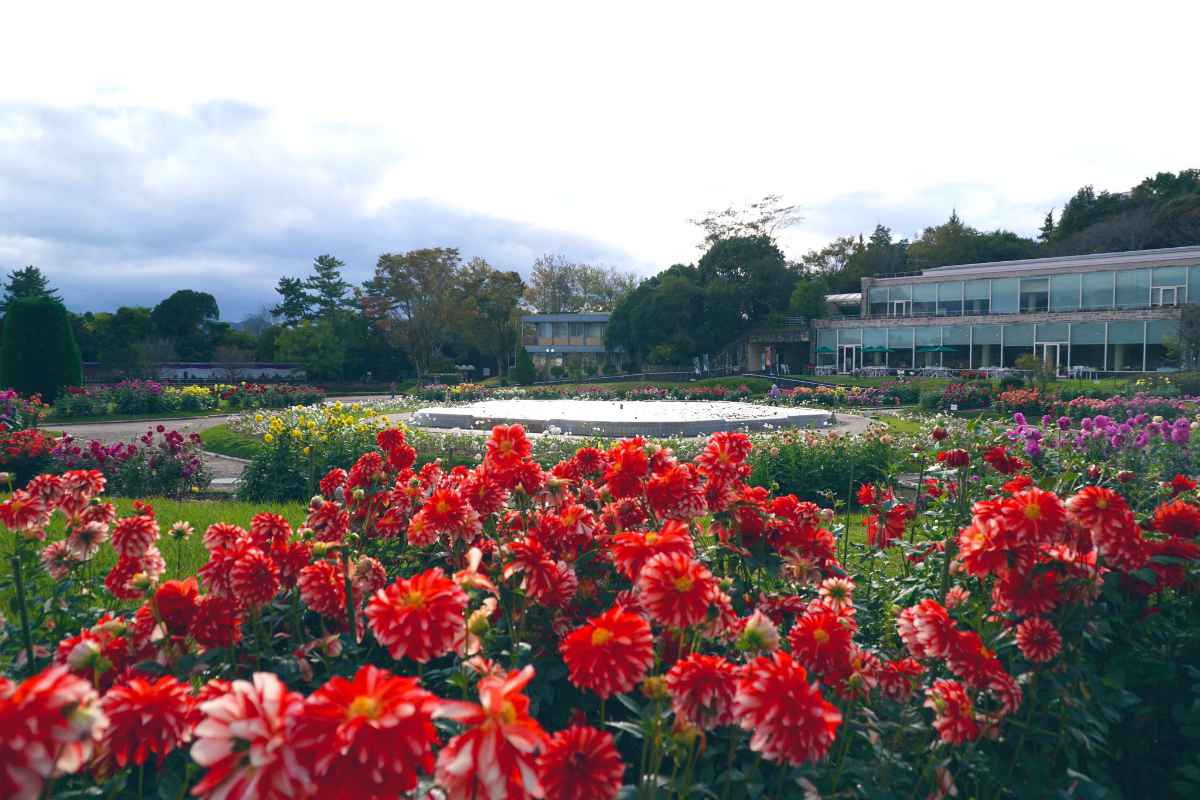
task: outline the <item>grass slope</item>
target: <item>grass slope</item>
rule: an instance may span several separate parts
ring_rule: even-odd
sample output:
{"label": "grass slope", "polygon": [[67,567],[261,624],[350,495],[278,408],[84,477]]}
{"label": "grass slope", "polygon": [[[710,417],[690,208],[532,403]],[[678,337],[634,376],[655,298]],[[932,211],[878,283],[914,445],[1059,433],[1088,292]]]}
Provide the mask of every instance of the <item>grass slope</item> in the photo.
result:
{"label": "grass slope", "polygon": [[201,439],[205,450],[216,454],[246,459],[251,459],[257,455],[261,449],[261,444],[257,438],[249,435],[233,431],[228,424],[220,424],[201,432]]}

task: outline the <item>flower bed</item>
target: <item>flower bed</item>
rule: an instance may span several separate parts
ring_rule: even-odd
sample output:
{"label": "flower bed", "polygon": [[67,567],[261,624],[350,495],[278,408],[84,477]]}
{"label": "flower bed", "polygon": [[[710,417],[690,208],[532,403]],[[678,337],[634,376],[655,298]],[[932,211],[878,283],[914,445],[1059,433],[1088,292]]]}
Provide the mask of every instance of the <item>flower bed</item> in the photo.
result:
{"label": "flower bed", "polygon": [[211,478],[202,456],[202,449],[199,434],[184,435],[159,424],[132,442],[105,443],[97,440],[81,442],[67,434],[57,440],[50,454],[50,469],[56,473],[80,470],[94,470],[104,477],[111,492],[124,497],[178,497],[207,488]]}
{"label": "flower bed", "polygon": [[81,387],[68,387],[60,396],[54,407],[55,417],[66,419],[97,417],[117,414],[124,415],[210,411],[222,408],[233,409],[280,408],[295,404],[312,404],[324,398],[324,392],[320,388],[285,384],[255,384],[170,386],[155,381],[127,380],[116,384]]}
{"label": "flower bed", "polygon": [[[149,505],[120,520],[103,498],[104,476],[88,470],[37,479],[0,508],[27,590],[7,605],[21,612],[0,652],[11,679],[0,683],[0,797],[93,791],[102,796],[142,796],[279,797],[714,797],[888,796],[1192,795],[1197,738],[1192,709],[1199,696],[1196,573],[1200,511],[1192,477],[1123,476],[1120,460],[1192,448],[1172,431],[1087,470],[1088,449],[1068,444],[1013,453],[1001,428],[938,428],[913,458],[925,479],[921,498],[901,498],[891,468],[857,492],[870,511],[868,544],[837,525],[835,511],[749,483],[756,442],[742,434],[716,434],[687,462],[638,439],[581,449],[545,471],[519,427],[494,429],[481,464],[449,470],[425,464],[401,430],[377,430],[372,450],[324,475],[301,529],[262,513],[246,529],[224,524],[164,534],[202,537],[210,557],[194,579],[166,581],[159,544],[164,528]],[[91,566],[106,540],[118,556],[104,575]],[[1007,435],[1021,443],[1036,426],[1019,420]],[[45,542],[52,516],[65,526],[65,538]],[[1071,439],[1068,422],[1040,437]]]}

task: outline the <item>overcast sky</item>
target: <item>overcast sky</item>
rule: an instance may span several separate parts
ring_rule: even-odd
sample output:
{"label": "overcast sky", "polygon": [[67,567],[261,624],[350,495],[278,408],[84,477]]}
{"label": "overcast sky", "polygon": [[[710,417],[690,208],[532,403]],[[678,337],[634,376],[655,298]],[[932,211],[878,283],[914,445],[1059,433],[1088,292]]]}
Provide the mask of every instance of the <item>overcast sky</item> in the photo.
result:
{"label": "overcast sky", "polygon": [[426,3],[268,3],[5,5],[0,60],[0,271],[37,263],[76,310],[154,303],[179,287],[211,291],[234,321],[271,301],[280,274],[304,275],[313,256],[329,251],[344,260],[354,281],[366,278],[380,252],[444,245],[524,273],[543,251],[648,274],[698,255],[691,216],[774,192],[803,207],[806,219],[782,239],[789,256],[883,222],[903,236],[944,220],[954,207],[968,224],[1033,234],[1048,208],[1061,205],[1081,184],[1122,191],[1154,172],[1200,166],[1198,3],[751,3]]}

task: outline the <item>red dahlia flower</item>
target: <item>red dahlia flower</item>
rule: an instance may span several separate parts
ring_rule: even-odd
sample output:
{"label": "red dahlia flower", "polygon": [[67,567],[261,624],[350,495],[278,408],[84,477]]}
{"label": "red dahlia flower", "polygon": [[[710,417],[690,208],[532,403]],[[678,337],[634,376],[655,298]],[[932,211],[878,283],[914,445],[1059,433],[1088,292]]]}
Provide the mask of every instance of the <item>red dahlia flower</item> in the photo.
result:
{"label": "red dahlia flower", "polygon": [[546,797],[562,800],[614,800],[620,792],[625,766],[609,733],[586,726],[576,725],[554,734],[549,740],[537,763],[538,774]]}
{"label": "red dahlia flower", "polygon": [[522,692],[534,675],[534,667],[526,666],[523,670],[481,679],[478,688],[480,703],[445,701],[438,704],[433,716],[449,718],[469,727],[464,733],[454,737],[437,756],[436,780],[448,792],[448,800],[472,800],[476,798],[541,797],[543,793],[532,758],[545,744],[547,737],[540,725],[529,713],[529,699]]}
{"label": "red dahlia flower", "polygon": [[389,800],[416,788],[419,771],[429,773],[434,767],[433,746],[439,741],[430,715],[439,702],[435,696],[421,688],[417,678],[399,677],[369,664],[360,668],[352,680],[336,676],[311,695],[287,722],[286,737],[294,749],[294,757],[286,760],[289,777],[301,785],[312,784],[316,796],[336,800]]}
{"label": "red dahlia flower", "polygon": [[1030,617],[1019,624],[1016,630],[1016,638],[1018,646],[1027,660],[1036,663],[1043,663],[1054,659],[1061,652],[1062,642],[1061,635],[1050,622],[1040,617]]}
{"label": "red dahlia flower", "polygon": [[788,637],[794,658],[811,672],[819,675],[829,682],[839,680],[848,673],[852,641],[852,632],[848,624],[839,618],[838,614],[830,610],[808,611],[796,621]]}
{"label": "red dahlia flower", "polygon": [[248,547],[239,554],[233,564],[230,573],[230,583],[234,599],[244,608],[254,608],[269,603],[280,590],[279,571],[274,561],[265,553],[257,547]]}
{"label": "red dahlia flower", "polygon": [[948,467],[958,469],[967,467],[970,463],[970,455],[966,450],[959,448],[946,451],[942,451],[938,452],[936,457],[938,462]]}
{"label": "red dahlia flower", "polygon": [[935,714],[934,726],[942,740],[952,744],[962,744],[979,738],[980,730],[976,720],[973,703],[960,683],[949,680],[938,680],[927,690],[925,706],[934,710]]}
{"label": "red dahlia flower", "polygon": [[986,451],[983,456],[983,460],[991,466],[998,472],[1005,475],[1011,475],[1028,466],[1028,463],[1019,458],[1008,453],[1003,446],[996,446]]}
{"label": "red dahlia flower", "polygon": [[69,673],[66,666],[52,666],[16,685],[0,677],[0,796],[20,800],[34,800],[42,796],[46,781],[58,775],[76,772],[90,760],[95,745],[108,723],[100,709],[97,694],[89,682]]}
{"label": "red dahlia flower", "polygon": [[159,620],[163,621],[171,635],[186,635],[195,615],[198,596],[197,582],[194,576],[183,581],[173,580],[164,582],[156,591],[153,598],[153,606]]}
{"label": "red dahlia flower", "polygon": [[925,599],[916,605],[905,609],[898,616],[896,626],[900,637],[914,657],[918,659],[941,658],[948,654],[954,636],[956,632],[954,624],[946,610],[934,599]]}
{"label": "red dahlia flower", "polygon": [[214,689],[198,706],[202,717],[194,729],[195,741],[191,748],[192,760],[209,771],[192,791],[194,795],[215,800],[287,800],[304,794],[284,765],[288,747],[285,738],[285,722],[303,706],[304,697],[290,690],[272,673],[255,673],[251,682],[240,680]]}
{"label": "red dahlia flower", "polygon": [[368,623],[377,640],[386,648],[394,659],[408,657],[423,663],[451,652],[465,630],[464,612],[468,602],[466,593],[439,568],[434,568],[408,579],[399,579],[373,596],[366,608]]}
{"label": "red dahlia flower", "polygon": [[619,606],[614,607],[567,635],[560,644],[560,651],[568,668],[570,681],[579,688],[591,691],[603,698],[629,691],[643,678],[654,661],[654,647],[650,626],[642,617],[627,612]]}
{"label": "red dahlia flower", "polygon": [[108,691],[100,703],[110,722],[100,746],[105,755],[113,757],[119,767],[144,764],[151,754],[156,755],[159,767],[168,755],[188,739],[190,731],[188,723],[192,701],[189,687],[168,674],[152,682],[135,677],[126,684],[115,686]]}
{"label": "red dahlia flower", "polygon": [[192,636],[202,647],[229,647],[241,640],[241,621],[234,603],[229,597],[210,595],[198,597],[196,602],[195,613],[192,619],[190,632]]}
{"label": "red dahlia flower", "polygon": [[1154,529],[1171,536],[1177,536],[1187,538],[1195,538],[1200,532],[1200,508],[1181,500],[1174,501],[1160,505],[1155,510],[1152,522]]}
{"label": "red dahlia flower", "polygon": [[710,437],[703,451],[696,457],[695,462],[701,473],[711,480],[722,482],[730,481],[744,477],[744,464],[752,448],[750,437],[743,433],[727,432],[717,432]]}
{"label": "red dahlia flower", "polygon": [[667,688],[671,695],[672,707],[678,717],[704,731],[733,723],[732,709],[738,670],[733,664],[718,656],[694,654],[674,664],[666,675]]}
{"label": "red dahlia flower", "polygon": [[842,720],[842,714],[820,694],[818,683],[809,684],[806,669],[784,652],[778,651],[768,656],[762,656],[746,665],[738,681],[734,704],[734,716],[741,727],[752,732],[750,747],[768,760],[797,766],[823,758],[834,740],[836,731]]}
{"label": "red dahlia flower", "polygon": [[344,573],[339,564],[328,560],[322,560],[309,565],[300,570],[297,582],[300,590],[300,597],[306,606],[323,617],[334,619],[339,619],[345,617],[345,594]]}
{"label": "red dahlia flower", "polygon": [[1186,492],[1197,489],[1197,481],[1191,477],[1181,474],[1176,474],[1172,480],[1166,484],[1167,488],[1171,489],[1173,497]]}
{"label": "red dahlia flower", "polygon": [[143,556],[151,545],[158,539],[159,533],[158,523],[153,517],[145,516],[132,516],[118,520],[112,531],[112,546],[120,555],[132,558],[139,558]]}
{"label": "red dahlia flower", "polygon": [[686,524],[677,520],[668,520],[660,530],[638,530],[624,531],[615,535],[612,541],[612,554],[614,562],[619,572],[631,581],[636,581],[640,575],[644,564],[653,556],[663,553],[679,553],[691,557],[694,553],[693,541]]}
{"label": "red dahlia flower", "polygon": [[638,579],[637,586],[641,602],[656,621],[665,626],[683,628],[698,624],[705,620],[714,601],[718,586],[710,571],[704,565],[681,553],[663,553],[653,557],[645,563]]}
{"label": "red dahlia flower", "polygon": [[649,470],[649,461],[645,452],[645,441],[639,436],[620,442],[607,452],[606,457],[608,464],[604,474],[604,480],[611,496],[618,499],[636,496],[642,494],[643,482]]}

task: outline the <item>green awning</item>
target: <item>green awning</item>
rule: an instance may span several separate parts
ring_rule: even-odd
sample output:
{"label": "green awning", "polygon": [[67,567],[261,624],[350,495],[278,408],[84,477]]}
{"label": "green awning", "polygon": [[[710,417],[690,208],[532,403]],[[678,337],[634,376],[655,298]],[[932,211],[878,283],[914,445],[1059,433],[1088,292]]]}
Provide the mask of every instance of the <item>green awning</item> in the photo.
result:
{"label": "green awning", "polygon": [[885,353],[889,352],[889,348],[882,346],[868,346],[863,348],[863,353]]}
{"label": "green awning", "polygon": [[817,353],[833,353],[835,352],[834,348],[826,346],[822,346],[815,349]]}
{"label": "green awning", "polygon": [[917,346],[917,352],[926,353],[938,352],[942,352],[939,346]]}

